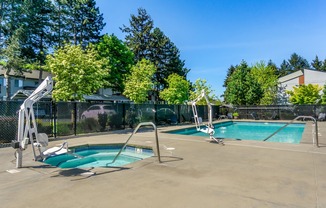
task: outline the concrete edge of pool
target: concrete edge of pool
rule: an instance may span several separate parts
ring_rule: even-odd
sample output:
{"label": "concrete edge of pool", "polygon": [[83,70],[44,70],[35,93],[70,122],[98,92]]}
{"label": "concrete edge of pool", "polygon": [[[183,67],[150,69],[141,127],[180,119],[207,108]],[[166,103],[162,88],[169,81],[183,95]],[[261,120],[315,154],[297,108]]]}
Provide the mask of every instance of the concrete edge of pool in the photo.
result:
{"label": "concrete edge of pool", "polygon": [[[155,157],[144,160],[123,169],[115,169],[97,168],[84,170],[96,173],[95,175],[89,176],[81,175],[79,170],[62,170],[58,168],[43,167],[40,163],[31,160],[32,156],[31,149],[27,149],[24,154],[23,168],[16,173],[10,173],[6,171],[14,168],[13,148],[6,148],[0,149],[0,172],[1,176],[0,199],[3,207],[75,207],[77,200],[81,207],[107,207],[109,203],[125,207],[231,207],[326,207],[326,182],[324,161],[326,161],[326,122],[320,122],[321,148],[315,148],[312,144],[310,130],[307,143],[295,144],[286,144],[245,141],[225,141],[226,145],[222,146],[210,143],[202,139],[185,136],[172,136],[161,131],[179,128],[181,126],[159,127],[159,137],[161,144],[176,148],[172,156],[162,149],[163,163],[159,164]],[[120,143],[126,140],[129,133],[111,133],[104,135],[95,135],[68,139],[70,145],[110,143]],[[129,143],[149,146],[155,144],[152,132],[136,133],[135,139]],[[52,141],[50,145],[54,146],[62,141]],[[38,199],[47,199],[35,201],[35,193]]]}

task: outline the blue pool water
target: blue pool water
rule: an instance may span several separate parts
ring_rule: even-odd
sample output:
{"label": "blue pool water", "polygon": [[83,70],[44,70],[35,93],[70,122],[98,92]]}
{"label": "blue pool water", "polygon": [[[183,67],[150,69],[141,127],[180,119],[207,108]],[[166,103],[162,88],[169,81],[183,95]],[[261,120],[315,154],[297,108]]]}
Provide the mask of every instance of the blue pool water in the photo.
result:
{"label": "blue pool water", "polygon": [[44,162],[48,164],[62,168],[79,168],[102,167],[123,166],[146,158],[150,157],[154,155],[152,149],[143,148],[139,148],[131,146],[127,146],[122,152],[114,163],[111,163],[119,151],[122,147],[122,145],[98,145],[94,146],[90,145],[86,145],[69,149],[74,153],[69,153],[55,156],[47,158]]}
{"label": "blue pool water", "polygon": [[[214,125],[215,129],[214,137],[221,138],[225,138],[243,140],[257,140],[262,141],[270,135],[285,125],[287,123],[262,122],[236,122],[228,121],[230,122],[225,122]],[[266,141],[272,142],[295,143],[300,143],[305,126],[305,124],[291,124],[286,127],[272,137]],[[177,134],[197,136],[208,137],[208,135],[202,132],[198,132],[195,128],[184,129],[173,131],[167,133]]]}

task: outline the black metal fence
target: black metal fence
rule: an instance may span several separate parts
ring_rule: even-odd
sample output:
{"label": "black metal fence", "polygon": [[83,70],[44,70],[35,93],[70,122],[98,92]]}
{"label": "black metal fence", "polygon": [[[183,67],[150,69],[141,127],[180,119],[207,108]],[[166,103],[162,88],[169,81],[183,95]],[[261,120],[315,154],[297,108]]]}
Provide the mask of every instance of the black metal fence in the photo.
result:
{"label": "black metal fence", "polygon": [[[153,122],[157,125],[174,125],[193,122],[193,115],[191,105],[175,105],[153,104],[138,104],[116,103],[97,103],[75,102],[39,102],[33,105],[39,132],[45,133],[54,138],[62,136],[77,135],[95,132],[103,132],[121,129],[133,128],[141,122]],[[318,117],[319,113],[326,113],[326,105],[305,105],[295,106],[287,105],[278,106],[238,106],[231,108],[213,106],[213,119],[218,119],[220,115],[231,114],[238,111],[240,119],[264,119],[269,120],[273,119],[290,120],[299,115],[305,115]],[[14,101],[0,101],[0,144],[9,143],[17,137],[18,112],[22,102]],[[198,115],[203,118],[204,121],[208,119],[208,111],[207,106],[197,106]]]}
{"label": "black metal fence", "polygon": [[[114,103],[59,102],[39,102],[34,105],[34,110],[38,131],[46,134],[50,137],[56,137],[73,135],[77,135],[96,132],[102,132],[130,128],[134,128],[138,123],[151,121],[158,125],[174,125],[182,123],[189,123],[193,121],[193,115],[191,105],[138,104]],[[22,102],[12,101],[0,101],[0,143],[9,143],[17,137],[18,112]],[[208,113],[207,106],[198,106],[198,114],[204,120],[208,120]],[[219,106],[213,106],[213,111],[214,115],[219,116]]]}

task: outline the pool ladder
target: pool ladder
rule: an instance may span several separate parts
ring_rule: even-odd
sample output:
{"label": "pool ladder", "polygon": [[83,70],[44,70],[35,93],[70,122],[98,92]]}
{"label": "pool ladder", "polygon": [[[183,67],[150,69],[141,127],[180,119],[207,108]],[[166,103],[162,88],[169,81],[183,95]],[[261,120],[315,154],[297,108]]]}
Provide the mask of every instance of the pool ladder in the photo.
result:
{"label": "pool ladder", "polygon": [[310,116],[299,116],[293,119],[293,120],[289,122],[273,133],[263,140],[264,141],[266,141],[273,136],[289,125],[291,124],[295,121],[299,119],[310,119],[314,122],[315,128],[315,133],[314,131],[315,137],[313,137],[313,145],[316,141],[316,146],[319,147],[318,132],[318,126],[317,121],[314,117]]}
{"label": "pool ladder", "polygon": [[149,125],[153,126],[155,133],[155,138],[157,151],[158,159],[159,163],[161,163],[160,151],[159,146],[158,135],[156,125],[152,122],[141,122],[143,123],[139,123],[133,132],[129,137],[126,142],[125,142],[123,146],[118,153],[110,163],[107,163],[107,165],[109,164],[113,164],[119,156],[123,150],[127,145],[127,144],[134,134],[136,134],[140,127],[143,126],[149,126]]}

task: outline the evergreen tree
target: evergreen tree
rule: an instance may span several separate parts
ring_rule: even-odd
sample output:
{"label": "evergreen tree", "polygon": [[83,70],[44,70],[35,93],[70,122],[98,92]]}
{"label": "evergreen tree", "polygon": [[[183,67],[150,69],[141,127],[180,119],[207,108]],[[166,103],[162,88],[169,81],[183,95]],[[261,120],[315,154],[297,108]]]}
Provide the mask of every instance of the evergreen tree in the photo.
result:
{"label": "evergreen tree", "polygon": [[307,60],[295,53],[293,53],[288,61],[288,63],[289,63],[291,67],[291,71],[293,72],[297,70],[305,69],[309,69],[310,67],[310,66]]}
{"label": "evergreen tree", "polygon": [[312,67],[316,70],[319,71],[323,70],[322,69],[322,64],[323,66],[322,61],[320,61],[317,55],[316,55],[315,59],[311,62]]}
{"label": "evergreen tree", "polygon": [[10,73],[13,71],[15,75],[22,75],[26,61],[22,58],[21,53],[22,49],[21,47],[20,40],[19,42],[22,33],[22,29],[20,27],[19,29],[15,30],[15,32],[9,39],[6,44],[6,48],[3,49],[1,54],[0,55],[0,64],[5,70],[4,77],[6,81],[6,94],[7,100],[9,100],[11,95],[11,93],[10,95],[11,89],[10,90],[11,84]]}
{"label": "evergreen tree", "polygon": [[36,69],[40,70],[39,79],[40,84],[42,80],[42,70],[45,63],[45,58],[53,44],[51,29],[51,21],[52,5],[50,0],[25,0],[22,8],[24,15],[24,35],[22,56],[29,60],[29,62],[33,64],[29,65],[32,69]]}
{"label": "evergreen tree", "polygon": [[125,41],[126,41],[127,46],[131,49],[135,56],[135,61],[137,62],[143,59],[143,58],[148,59],[148,57],[150,46],[151,36],[151,32],[153,28],[153,21],[149,15],[147,13],[145,9],[139,7],[138,11],[138,15],[131,15],[131,19],[129,20],[130,26],[130,27],[125,26],[124,24],[122,28],[119,28],[123,31],[122,32],[126,33]]}
{"label": "evergreen tree", "polygon": [[75,45],[81,44],[84,48],[90,43],[95,43],[101,38],[100,33],[104,27],[106,23],[103,23],[103,14],[100,14],[99,9],[96,5],[96,0],[55,0],[54,3],[55,13],[57,17],[55,20],[55,27],[57,28],[56,35],[56,39],[59,41],[60,45],[64,42],[69,42]]}
{"label": "evergreen tree", "polygon": [[162,90],[167,87],[167,79],[171,74],[175,73],[186,78],[186,76],[189,71],[190,70],[184,67],[185,64],[184,61],[180,59],[180,52],[171,40],[158,28],[154,28],[153,20],[151,18],[147,13],[145,9],[139,7],[138,11],[138,15],[131,15],[130,24],[130,28],[124,25],[122,29],[121,27],[122,32],[126,33],[126,43],[133,52],[135,56],[135,61],[138,62],[144,58],[151,61],[156,67],[156,71],[153,76],[152,80],[155,85],[155,88],[152,94],[154,94],[156,100],[158,100],[158,93]]}
{"label": "evergreen tree", "polygon": [[310,69],[310,66],[307,60],[295,53],[293,53],[290,58],[291,59],[285,60],[284,59],[282,63],[280,66],[280,70],[279,68],[278,74],[280,77],[289,74],[298,70],[306,69]]}
{"label": "evergreen tree", "polygon": [[279,70],[277,72],[278,76],[281,77],[286,75],[292,72],[292,69],[288,62],[285,60],[284,59],[280,66]]}
{"label": "evergreen tree", "polygon": [[172,74],[177,74],[181,76],[186,77],[189,70],[184,67],[184,62],[180,58],[180,53],[178,49],[170,39],[166,36],[164,34],[159,28],[155,28],[151,36],[152,38],[150,42],[150,46],[151,46],[149,51],[148,58],[151,62],[155,64],[157,70],[154,75],[154,80],[152,81],[156,84],[155,88],[157,92],[162,90],[167,87],[167,78]]}
{"label": "evergreen tree", "polygon": [[226,77],[224,81],[223,87],[227,87],[228,82],[231,76],[235,70],[237,66],[234,67],[232,64],[228,69]]}

